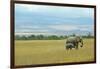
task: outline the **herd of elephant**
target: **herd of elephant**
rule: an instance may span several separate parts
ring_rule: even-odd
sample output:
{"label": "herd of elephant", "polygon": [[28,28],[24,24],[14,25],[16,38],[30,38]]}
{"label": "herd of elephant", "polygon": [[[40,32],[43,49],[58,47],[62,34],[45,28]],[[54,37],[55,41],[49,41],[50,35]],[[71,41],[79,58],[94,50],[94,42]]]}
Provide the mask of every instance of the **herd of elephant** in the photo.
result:
{"label": "herd of elephant", "polygon": [[73,48],[78,49],[80,47],[78,46],[83,47],[83,41],[82,37],[78,36],[71,36],[67,38],[66,43],[66,49],[69,50],[70,49],[71,50]]}

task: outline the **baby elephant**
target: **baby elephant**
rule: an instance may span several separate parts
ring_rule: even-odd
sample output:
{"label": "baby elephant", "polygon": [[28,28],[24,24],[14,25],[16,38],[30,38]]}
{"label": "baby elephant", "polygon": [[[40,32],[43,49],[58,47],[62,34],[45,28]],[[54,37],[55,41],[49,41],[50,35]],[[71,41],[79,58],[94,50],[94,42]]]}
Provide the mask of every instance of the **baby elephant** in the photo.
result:
{"label": "baby elephant", "polygon": [[71,51],[72,48],[76,48],[75,47],[73,43],[67,43],[66,45],[66,49],[69,50],[70,49]]}

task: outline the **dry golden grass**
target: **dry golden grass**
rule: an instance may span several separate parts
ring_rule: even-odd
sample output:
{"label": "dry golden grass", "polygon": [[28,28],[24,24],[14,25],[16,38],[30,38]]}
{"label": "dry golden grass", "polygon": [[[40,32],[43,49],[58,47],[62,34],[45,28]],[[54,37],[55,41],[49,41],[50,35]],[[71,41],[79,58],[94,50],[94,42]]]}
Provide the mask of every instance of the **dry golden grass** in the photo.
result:
{"label": "dry golden grass", "polygon": [[81,48],[81,46],[77,51],[76,49],[68,50],[65,49],[65,41],[67,40],[22,40],[24,41],[20,40],[16,40],[15,43],[15,65],[30,65],[45,64],[60,63],[64,63],[77,62],[92,61],[94,61],[94,40],[92,39],[84,39],[84,47]]}

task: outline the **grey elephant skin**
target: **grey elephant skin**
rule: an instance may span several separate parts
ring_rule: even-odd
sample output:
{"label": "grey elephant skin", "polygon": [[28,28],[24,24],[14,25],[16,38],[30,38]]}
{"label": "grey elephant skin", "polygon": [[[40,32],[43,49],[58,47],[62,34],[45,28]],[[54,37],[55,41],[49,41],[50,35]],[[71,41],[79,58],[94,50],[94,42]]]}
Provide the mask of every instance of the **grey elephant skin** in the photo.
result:
{"label": "grey elephant skin", "polygon": [[79,47],[79,43],[81,43],[81,47],[83,47],[83,41],[82,37],[78,36],[72,36],[74,37],[71,36],[67,38],[66,43],[66,49],[72,49],[73,48],[78,49]]}

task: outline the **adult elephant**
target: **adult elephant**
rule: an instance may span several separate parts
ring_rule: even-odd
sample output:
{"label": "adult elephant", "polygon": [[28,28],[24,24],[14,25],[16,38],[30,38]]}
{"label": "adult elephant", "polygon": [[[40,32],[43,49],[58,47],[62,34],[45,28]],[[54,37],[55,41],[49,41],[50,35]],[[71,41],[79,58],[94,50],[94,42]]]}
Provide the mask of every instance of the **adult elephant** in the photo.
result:
{"label": "adult elephant", "polygon": [[[78,49],[79,43],[81,43],[81,47],[83,47],[83,41],[82,37],[78,36],[71,36],[67,38],[66,45],[66,49],[69,48],[71,49],[73,47],[76,49]],[[72,43],[73,46],[71,46]],[[70,45],[69,46],[69,44],[70,44]]]}

